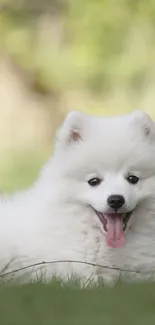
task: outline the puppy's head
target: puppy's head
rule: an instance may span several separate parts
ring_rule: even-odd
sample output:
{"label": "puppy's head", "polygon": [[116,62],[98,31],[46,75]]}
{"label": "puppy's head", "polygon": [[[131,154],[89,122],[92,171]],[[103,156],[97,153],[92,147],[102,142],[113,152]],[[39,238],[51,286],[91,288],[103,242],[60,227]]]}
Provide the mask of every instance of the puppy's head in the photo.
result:
{"label": "puppy's head", "polygon": [[55,157],[57,161],[59,173],[62,182],[66,182],[66,190],[70,199],[91,209],[99,220],[102,227],[106,235],[107,244],[113,247],[121,247],[125,242],[126,232],[132,222],[137,216],[136,212],[139,206],[155,195],[155,127],[154,123],[147,114],[141,111],[136,111],[130,115],[108,118],[96,118],[77,112],[70,113],[60,130],[58,134],[55,153]]}

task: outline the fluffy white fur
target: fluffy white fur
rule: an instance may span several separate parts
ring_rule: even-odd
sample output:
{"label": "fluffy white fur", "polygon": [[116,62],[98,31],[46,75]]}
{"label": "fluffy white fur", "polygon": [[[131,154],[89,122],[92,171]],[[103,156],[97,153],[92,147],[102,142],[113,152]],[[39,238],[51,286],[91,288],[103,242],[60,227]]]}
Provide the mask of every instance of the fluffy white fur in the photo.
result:
{"label": "fluffy white fur", "polygon": [[[0,269],[3,270],[7,266],[7,271],[34,263],[57,260],[77,260],[140,271],[150,274],[155,272],[155,125],[145,112],[136,111],[130,115],[111,118],[97,118],[76,112],[70,113],[58,133],[53,156],[41,172],[38,179],[30,189],[8,198],[1,198],[0,203]],[[120,194],[124,196],[126,202],[121,212],[133,210],[126,232],[126,244],[121,248],[110,248],[105,241],[105,233],[103,226],[93,209],[105,213],[110,211],[107,205],[107,197],[112,194]],[[41,271],[47,280],[51,279],[54,274],[59,275],[64,278],[74,274],[84,279],[94,274],[95,278],[102,276],[107,280],[112,280],[121,273],[119,272],[77,263],[59,263],[52,265],[44,265],[29,270],[31,276]],[[98,187],[92,187],[88,184],[88,180],[93,177],[99,177],[103,180]],[[139,176],[139,182],[134,185],[127,182],[126,178],[128,174]]]}

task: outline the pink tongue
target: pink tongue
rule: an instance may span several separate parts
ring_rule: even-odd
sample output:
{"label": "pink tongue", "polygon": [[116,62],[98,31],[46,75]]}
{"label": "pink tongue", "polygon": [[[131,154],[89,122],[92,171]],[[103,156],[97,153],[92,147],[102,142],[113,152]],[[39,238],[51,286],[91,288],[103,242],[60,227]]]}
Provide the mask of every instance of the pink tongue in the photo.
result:
{"label": "pink tongue", "polygon": [[125,242],[125,234],[123,228],[123,219],[121,215],[117,214],[106,214],[104,216],[107,221],[107,228],[106,241],[108,245],[114,248],[118,248],[123,246]]}

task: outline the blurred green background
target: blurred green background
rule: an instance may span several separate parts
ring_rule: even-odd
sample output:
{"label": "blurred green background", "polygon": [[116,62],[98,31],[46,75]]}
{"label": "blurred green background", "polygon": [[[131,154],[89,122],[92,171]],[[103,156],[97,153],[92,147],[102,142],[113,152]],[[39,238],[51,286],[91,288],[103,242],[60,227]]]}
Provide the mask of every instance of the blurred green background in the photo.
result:
{"label": "blurred green background", "polygon": [[138,108],[148,111],[153,118],[155,118],[155,110],[154,106],[155,94],[155,0],[150,0],[23,0],[0,0],[0,150],[0,190],[12,190],[29,185],[37,175],[39,169],[52,151],[52,144],[55,130],[69,110],[81,110],[95,114],[111,115],[128,112]]}

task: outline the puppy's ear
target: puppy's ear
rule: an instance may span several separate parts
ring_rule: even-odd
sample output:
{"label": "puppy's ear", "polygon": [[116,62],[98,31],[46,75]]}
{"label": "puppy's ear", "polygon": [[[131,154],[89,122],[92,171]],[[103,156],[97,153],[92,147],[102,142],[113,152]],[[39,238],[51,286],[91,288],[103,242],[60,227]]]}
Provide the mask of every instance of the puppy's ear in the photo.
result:
{"label": "puppy's ear", "polygon": [[70,113],[69,113],[63,124],[60,128],[57,134],[57,144],[60,144],[64,146],[68,146],[72,144],[76,144],[80,142],[84,141],[85,135],[89,117],[85,114],[80,112],[74,111]]}
{"label": "puppy's ear", "polygon": [[137,110],[132,113],[131,114],[131,121],[135,126],[138,130],[138,127],[141,131],[141,132],[145,138],[153,139],[154,138],[155,140],[155,124],[154,122],[149,115],[145,112],[141,110]]}

